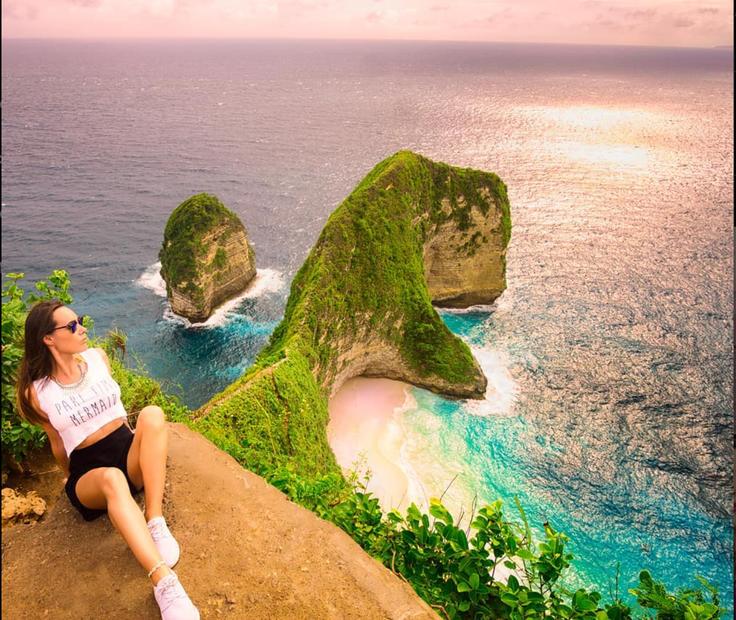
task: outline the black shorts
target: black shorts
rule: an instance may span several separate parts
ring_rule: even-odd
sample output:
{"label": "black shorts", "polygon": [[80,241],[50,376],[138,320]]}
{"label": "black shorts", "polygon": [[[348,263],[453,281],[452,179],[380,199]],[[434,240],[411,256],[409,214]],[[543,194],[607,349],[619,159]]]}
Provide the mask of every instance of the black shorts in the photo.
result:
{"label": "black shorts", "polygon": [[105,437],[93,444],[84,448],[78,448],[72,451],[69,464],[70,474],[65,486],[66,493],[71,503],[81,514],[86,521],[94,520],[107,512],[103,509],[92,509],[83,505],[76,494],[76,484],[83,475],[93,469],[101,467],[116,467],[123,472],[133,495],[139,492],[129,477],[127,469],[127,457],[135,435],[125,423],[124,424]]}

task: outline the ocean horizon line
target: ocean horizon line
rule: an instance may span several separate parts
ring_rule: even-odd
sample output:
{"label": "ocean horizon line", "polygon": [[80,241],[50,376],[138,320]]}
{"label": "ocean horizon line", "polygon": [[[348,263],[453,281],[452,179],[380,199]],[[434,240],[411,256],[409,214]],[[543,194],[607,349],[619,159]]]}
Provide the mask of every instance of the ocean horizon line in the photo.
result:
{"label": "ocean horizon line", "polygon": [[153,42],[248,42],[322,42],[353,43],[410,43],[455,44],[506,46],[524,46],[582,48],[617,48],[652,50],[706,50],[733,51],[734,47],[733,43],[702,46],[611,43],[581,43],[546,41],[507,41],[472,39],[460,39],[384,38],[318,37],[247,37],[177,36],[164,36],[78,37],[15,37],[1,36],[0,41],[5,42],[13,41],[62,42],[138,42],[142,41]]}

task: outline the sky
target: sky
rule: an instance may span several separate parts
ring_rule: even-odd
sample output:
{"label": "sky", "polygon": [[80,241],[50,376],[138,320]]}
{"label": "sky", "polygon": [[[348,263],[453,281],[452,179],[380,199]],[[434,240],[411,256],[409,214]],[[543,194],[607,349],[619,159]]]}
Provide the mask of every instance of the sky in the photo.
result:
{"label": "sky", "polygon": [[733,44],[734,13],[731,0],[120,0],[0,0],[2,4],[2,38],[281,38],[383,39],[477,41],[702,47]]}

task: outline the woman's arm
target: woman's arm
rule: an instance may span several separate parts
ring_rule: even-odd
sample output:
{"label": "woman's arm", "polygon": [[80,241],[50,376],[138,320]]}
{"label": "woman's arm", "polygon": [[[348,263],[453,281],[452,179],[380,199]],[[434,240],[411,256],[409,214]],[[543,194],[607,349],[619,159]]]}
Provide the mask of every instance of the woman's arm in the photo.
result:
{"label": "woman's arm", "polygon": [[30,400],[33,407],[39,412],[43,414],[45,421],[41,422],[41,426],[47,435],[53,454],[66,479],[69,475],[69,460],[60,435],[57,430],[53,427],[48,418],[41,408],[36,395],[35,390],[32,385],[29,390]]}

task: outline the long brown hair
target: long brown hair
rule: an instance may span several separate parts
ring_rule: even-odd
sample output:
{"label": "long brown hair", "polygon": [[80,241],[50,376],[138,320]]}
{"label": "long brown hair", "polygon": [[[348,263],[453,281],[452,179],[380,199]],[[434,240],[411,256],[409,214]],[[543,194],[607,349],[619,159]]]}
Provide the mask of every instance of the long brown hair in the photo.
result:
{"label": "long brown hair", "polygon": [[31,309],[25,321],[24,344],[24,355],[20,363],[16,388],[17,405],[21,416],[31,423],[38,425],[48,421],[33,405],[30,398],[30,387],[35,380],[47,378],[52,374],[54,361],[50,351],[43,341],[44,337],[52,331],[55,326],[53,315],[56,309],[65,305],[60,300],[55,300],[37,302]]}

